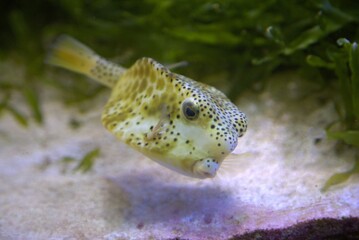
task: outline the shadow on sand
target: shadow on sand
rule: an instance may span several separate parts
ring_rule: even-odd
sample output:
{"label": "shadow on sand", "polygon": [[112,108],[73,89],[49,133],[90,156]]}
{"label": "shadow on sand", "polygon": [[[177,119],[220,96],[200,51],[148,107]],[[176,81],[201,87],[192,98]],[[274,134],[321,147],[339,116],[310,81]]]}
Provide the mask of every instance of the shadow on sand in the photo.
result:
{"label": "shadow on sand", "polygon": [[229,214],[235,205],[235,200],[231,197],[230,193],[211,180],[204,180],[208,182],[195,181],[179,181],[174,178],[168,179],[162,175],[157,175],[149,171],[143,171],[120,176],[119,178],[109,179],[122,190],[127,196],[130,206],[126,214],[126,221],[135,223],[139,229],[144,225],[158,223],[167,223],[171,222],[176,223],[180,222],[185,224],[194,222],[205,225],[209,225],[216,219],[221,218]]}

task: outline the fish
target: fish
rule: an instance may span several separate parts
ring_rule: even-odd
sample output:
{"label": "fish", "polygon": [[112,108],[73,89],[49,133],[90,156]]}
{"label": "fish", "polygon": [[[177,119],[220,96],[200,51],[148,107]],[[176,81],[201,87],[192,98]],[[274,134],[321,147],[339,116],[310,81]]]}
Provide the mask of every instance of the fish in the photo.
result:
{"label": "fish", "polygon": [[79,41],[69,35],[61,35],[52,44],[45,59],[45,63],[85,75],[110,88],[111,94],[103,109],[101,119],[104,127],[121,141],[163,166],[187,176],[200,179],[214,178],[224,159],[236,148],[239,138],[243,136],[247,129],[247,116],[220,91],[216,88],[175,73],[151,58],[145,57],[139,59],[130,67],[126,68],[107,60]]}

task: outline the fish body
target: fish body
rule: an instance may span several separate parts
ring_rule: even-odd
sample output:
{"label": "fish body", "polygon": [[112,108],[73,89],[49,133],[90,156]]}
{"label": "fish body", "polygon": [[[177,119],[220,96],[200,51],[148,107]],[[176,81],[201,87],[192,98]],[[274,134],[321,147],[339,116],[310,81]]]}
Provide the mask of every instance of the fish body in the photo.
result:
{"label": "fish body", "polygon": [[243,135],[247,128],[247,122],[245,114],[238,109],[223,93],[211,86],[197,82],[184,76],[172,72],[161,64],[150,58],[142,58],[136,61],[130,68],[126,69],[105,60],[90,49],[76,40],[68,36],[62,36],[55,43],[46,60],[47,63],[61,67],[84,74],[112,88],[112,93],[102,113],[102,124],[120,140],[157,162],[169,168],[186,175],[197,178],[205,178],[214,177],[225,157],[232,152],[237,145],[239,137]]}

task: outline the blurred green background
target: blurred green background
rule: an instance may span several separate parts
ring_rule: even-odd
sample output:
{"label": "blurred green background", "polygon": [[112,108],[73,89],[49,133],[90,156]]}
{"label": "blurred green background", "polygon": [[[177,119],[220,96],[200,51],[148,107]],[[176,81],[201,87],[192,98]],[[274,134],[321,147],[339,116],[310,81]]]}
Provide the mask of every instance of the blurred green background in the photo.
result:
{"label": "blurred green background", "polygon": [[[303,81],[315,81],[324,88],[332,88],[333,97],[336,101],[341,120],[333,131],[328,125],[328,136],[340,140],[355,147],[359,147],[359,51],[357,47],[359,28],[359,2],[351,0],[314,0],[310,1],[292,0],[231,0],[215,1],[193,0],[121,0],[37,0],[27,1],[0,1],[0,89],[0,115],[11,114],[20,124],[27,126],[29,121],[42,122],[44,117],[41,108],[41,98],[40,89],[44,86],[51,86],[60,93],[67,104],[75,104],[91,99],[105,88],[96,83],[89,81],[84,77],[66,73],[44,65],[43,61],[46,51],[56,36],[65,33],[78,39],[95,50],[100,54],[126,67],[130,66],[136,59],[145,56],[151,57],[164,64],[186,61],[190,64],[175,71],[199,81],[206,82],[223,90],[233,100],[245,90],[258,91],[264,90],[268,76],[277,72],[289,70],[302,76]],[[29,117],[17,104],[11,103],[15,94],[22,96],[23,101],[31,113]],[[16,66],[23,70],[24,78],[9,77],[9,71],[15,73],[19,71]]]}

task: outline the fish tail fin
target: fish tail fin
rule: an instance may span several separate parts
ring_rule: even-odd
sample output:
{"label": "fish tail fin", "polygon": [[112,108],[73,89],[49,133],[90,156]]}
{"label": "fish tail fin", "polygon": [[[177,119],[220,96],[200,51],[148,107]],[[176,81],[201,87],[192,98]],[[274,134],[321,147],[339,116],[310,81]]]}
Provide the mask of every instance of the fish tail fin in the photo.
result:
{"label": "fish tail fin", "polygon": [[56,39],[56,40],[48,54],[45,60],[46,63],[52,65],[64,68],[69,70],[88,75],[89,71],[94,67],[98,58],[99,58],[97,54],[89,48],[78,41],[71,37],[66,35],[63,35]]}
{"label": "fish tail fin", "polygon": [[45,63],[63,68],[79,73],[86,75],[94,79],[107,86],[112,87],[114,86],[125,69],[102,58],[98,55],[91,49],[75,39],[69,36],[65,35],[61,35],[55,42],[51,48],[45,60]]}

